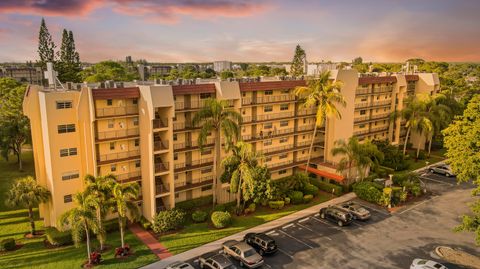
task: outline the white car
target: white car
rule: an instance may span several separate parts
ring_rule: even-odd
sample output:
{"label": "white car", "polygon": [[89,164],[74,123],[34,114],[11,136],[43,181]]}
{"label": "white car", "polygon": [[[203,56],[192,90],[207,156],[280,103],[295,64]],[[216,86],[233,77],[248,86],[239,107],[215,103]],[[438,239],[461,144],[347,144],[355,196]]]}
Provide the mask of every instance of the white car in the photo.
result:
{"label": "white car", "polygon": [[441,264],[431,260],[419,259],[414,259],[410,267],[410,269],[448,269],[448,268]]}
{"label": "white car", "polygon": [[167,266],[166,269],[195,269],[189,264],[184,262],[180,262],[178,261]]}

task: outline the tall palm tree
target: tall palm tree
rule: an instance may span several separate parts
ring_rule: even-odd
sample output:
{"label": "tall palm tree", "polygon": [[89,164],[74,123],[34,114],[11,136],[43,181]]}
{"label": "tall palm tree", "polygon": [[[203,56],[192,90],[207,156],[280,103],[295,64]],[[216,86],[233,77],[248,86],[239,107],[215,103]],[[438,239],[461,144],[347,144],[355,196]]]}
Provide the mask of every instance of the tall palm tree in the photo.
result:
{"label": "tall palm tree", "polygon": [[426,104],[418,99],[416,98],[410,98],[408,104],[400,113],[402,118],[406,120],[405,126],[407,129],[404,145],[403,152],[405,156],[409,137],[412,130],[415,131],[417,130],[426,109]]}
{"label": "tall palm tree", "polygon": [[130,183],[122,184],[116,183],[112,190],[114,206],[115,211],[118,213],[118,218],[120,231],[121,241],[121,247],[124,248],[124,227],[127,218],[133,221],[137,220],[140,215],[140,211],[138,205],[134,200],[138,198],[140,191],[140,186],[135,181]]}
{"label": "tall palm tree", "polygon": [[443,103],[448,98],[443,94],[437,94],[433,96],[427,94],[424,100],[426,104],[426,114],[431,122],[432,124],[432,129],[430,132],[426,132],[426,138],[429,142],[428,149],[428,156],[430,156],[433,138],[438,134],[440,134],[443,129],[447,127],[451,121],[453,117],[453,112],[451,108]]}
{"label": "tall palm tree", "polygon": [[[417,132],[422,136],[428,137],[431,132],[432,134],[433,130],[433,125],[427,114],[421,114],[418,119],[418,123],[415,130]],[[418,139],[416,157],[418,159],[420,151],[421,141],[421,139]]]}
{"label": "tall palm tree", "polygon": [[344,96],[340,93],[343,83],[339,81],[334,82],[329,79],[330,75],[330,70],[320,73],[319,78],[310,80],[307,82],[307,86],[295,87],[295,95],[299,96],[304,108],[315,106],[317,107],[315,127],[314,128],[313,135],[309,150],[305,172],[307,172],[310,162],[314,142],[318,127],[321,127],[325,122],[326,118],[331,117],[336,117],[340,119],[341,115],[336,105],[346,106],[346,102]]}
{"label": "tall palm tree", "polygon": [[222,162],[222,166],[227,166],[231,165],[235,167],[231,175],[230,184],[230,189],[232,193],[236,193],[237,207],[237,212],[241,212],[241,202],[243,198],[246,191],[253,189],[255,185],[254,172],[255,167],[258,165],[258,161],[261,157],[252,149],[252,145],[242,141],[238,141],[236,145],[231,148],[232,154],[225,158]]}
{"label": "tall palm tree", "polygon": [[228,108],[228,102],[225,100],[207,99],[203,108],[196,113],[192,121],[194,126],[202,126],[198,139],[199,146],[202,150],[206,142],[208,135],[211,133],[214,139],[214,154],[213,161],[214,165],[213,170],[214,177],[213,184],[213,205],[215,205],[217,200],[216,196],[218,180],[220,176],[219,172],[220,166],[221,136],[225,138],[225,146],[228,147],[232,142],[234,140],[238,139],[240,132],[239,124],[241,124],[242,118],[240,113]]}
{"label": "tall palm tree", "polygon": [[50,199],[51,195],[50,191],[44,187],[39,185],[33,177],[29,176],[24,178],[18,179],[13,183],[10,189],[7,193],[5,203],[7,206],[14,207],[23,207],[28,209],[28,216],[30,224],[30,232],[32,236],[35,235],[35,225],[33,212],[33,208],[38,206],[41,203],[46,203]]}
{"label": "tall palm tree", "polygon": [[74,199],[77,205],[76,207],[69,210],[62,214],[59,220],[59,222],[61,229],[70,229],[74,243],[78,247],[82,239],[82,234],[85,232],[87,249],[88,263],[91,264],[90,232],[91,231],[96,234],[99,230],[98,223],[95,212],[95,208],[98,207],[96,198],[91,195],[85,192],[75,194]]}
{"label": "tall palm tree", "polygon": [[111,175],[95,177],[91,175],[86,175],[84,179],[86,185],[86,189],[85,191],[95,199],[97,200],[96,205],[96,217],[98,222],[99,230],[97,234],[97,238],[99,241],[101,250],[104,250],[104,246],[106,241],[107,236],[104,227],[103,222],[108,212],[112,207],[112,192],[113,188],[116,183],[116,179],[115,176]]}

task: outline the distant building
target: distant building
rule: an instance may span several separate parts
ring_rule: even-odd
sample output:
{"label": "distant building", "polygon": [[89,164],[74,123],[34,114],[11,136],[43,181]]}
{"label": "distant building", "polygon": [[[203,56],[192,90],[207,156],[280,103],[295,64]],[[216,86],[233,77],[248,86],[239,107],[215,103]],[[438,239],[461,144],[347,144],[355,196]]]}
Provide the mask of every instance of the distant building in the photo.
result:
{"label": "distant building", "polygon": [[169,75],[173,67],[170,65],[154,65],[148,67],[149,76],[162,76]]}
{"label": "distant building", "polygon": [[126,61],[125,59],[126,63],[132,63],[132,57],[130,56],[126,56]]}
{"label": "distant building", "polygon": [[232,68],[232,62],[228,61],[214,61],[213,64],[213,68],[215,72],[221,72],[225,70],[231,70]]}
{"label": "distant building", "polygon": [[7,77],[12,78],[20,82],[25,82],[30,84],[41,85],[43,84],[43,73],[41,67],[30,67],[25,66],[21,67],[4,67],[0,68],[0,77]]}

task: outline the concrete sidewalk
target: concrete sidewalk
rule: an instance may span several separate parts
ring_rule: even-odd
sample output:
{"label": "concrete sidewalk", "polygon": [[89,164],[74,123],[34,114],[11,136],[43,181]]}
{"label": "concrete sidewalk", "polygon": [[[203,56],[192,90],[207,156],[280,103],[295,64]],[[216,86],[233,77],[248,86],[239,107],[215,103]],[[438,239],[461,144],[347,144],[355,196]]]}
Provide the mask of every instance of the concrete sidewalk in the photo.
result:
{"label": "concrete sidewalk", "polygon": [[256,233],[268,231],[291,222],[319,212],[320,209],[329,205],[341,203],[355,198],[357,196],[352,192],[325,202],[300,211],[291,214],[273,221],[260,225],[227,237],[218,240],[190,250],[143,267],[145,269],[162,269],[171,263],[178,261],[185,261],[199,256],[202,254],[220,249],[222,243],[228,240],[242,240],[246,233]]}

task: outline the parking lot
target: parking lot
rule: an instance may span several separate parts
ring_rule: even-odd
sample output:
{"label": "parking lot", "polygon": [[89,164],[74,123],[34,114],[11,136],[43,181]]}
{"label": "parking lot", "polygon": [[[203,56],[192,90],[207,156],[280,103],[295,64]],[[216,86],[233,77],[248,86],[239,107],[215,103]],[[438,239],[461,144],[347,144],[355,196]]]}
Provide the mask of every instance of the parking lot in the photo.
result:
{"label": "parking lot", "polygon": [[[321,218],[316,214],[295,221],[265,232],[276,241],[279,251],[273,255],[265,257],[264,268],[408,268],[414,258],[425,258],[441,262],[449,268],[462,268],[440,261],[430,254],[437,245],[446,245],[463,248],[475,255],[473,235],[465,233],[453,233],[452,228],[458,224],[458,215],[468,212],[467,204],[470,200],[470,186],[466,184],[457,185],[455,179],[433,174],[427,173],[421,177],[427,189],[433,193],[427,199],[421,200],[392,214],[385,210],[358,199],[354,201],[361,204],[371,212],[371,218],[366,221],[355,221],[348,226],[342,227]],[[197,260],[193,259],[188,262],[196,267],[200,268]]]}

